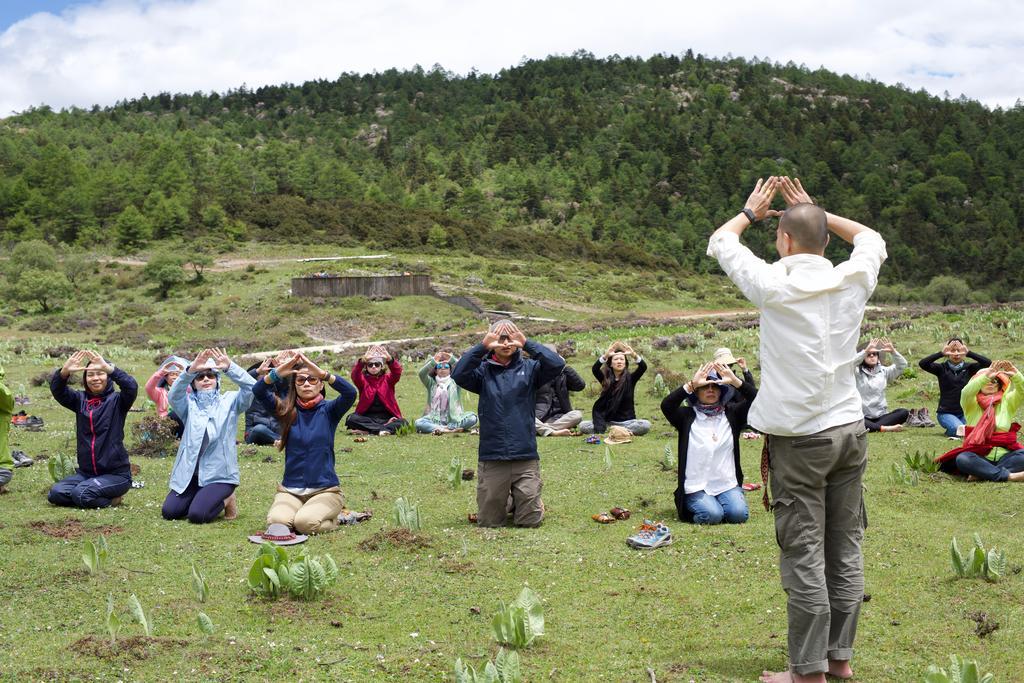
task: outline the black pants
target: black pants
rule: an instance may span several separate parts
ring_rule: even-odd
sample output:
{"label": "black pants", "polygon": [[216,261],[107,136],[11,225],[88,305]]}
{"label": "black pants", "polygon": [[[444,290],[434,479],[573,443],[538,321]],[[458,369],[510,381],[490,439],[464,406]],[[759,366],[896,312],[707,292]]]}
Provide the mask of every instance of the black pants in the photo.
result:
{"label": "black pants", "polygon": [[394,434],[400,428],[408,424],[406,420],[402,418],[395,419],[371,416],[353,413],[347,417],[345,424],[347,429],[354,430],[360,430],[375,434],[384,431]]}
{"label": "black pants", "polygon": [[906,422],[909,416],[909,411],[906,409],[897,409],[878,417],[871,417],[865,416],[864,421],[866,427],[872,432],[878,432],[882,426],[892,426],[902,424]]}

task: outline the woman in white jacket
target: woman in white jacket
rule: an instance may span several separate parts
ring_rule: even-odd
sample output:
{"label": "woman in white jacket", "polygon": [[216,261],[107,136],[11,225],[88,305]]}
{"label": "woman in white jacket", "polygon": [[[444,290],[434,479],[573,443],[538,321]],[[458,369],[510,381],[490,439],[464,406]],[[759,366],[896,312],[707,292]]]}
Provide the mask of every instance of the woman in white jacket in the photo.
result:
{"label": "woman in white jacket", "polygon": [[[889,412],[885,394],[888,384],[900,376],[908,365],[907,361],[894,347],[888,339],[872,339],[858,355],[855,373],[856,384],[862,399],[865,426],[873,432],[901,431],[909,416],[909,410],[900,408]],[[880,361],[881,352],[889,352],[893,358],[893,365],[882,365]]]}
{"label": "woman in white jacket", "polygon": [[[171,474],[170,489],[162,508],[163,517],[169,520],[186,518],[193,523],[211,523],[223,510],[226,519],[233,519],[238,515],[234,492],[240,481],[236,445],[238,418],[252,403],[255,379],[231,360],[222,349],[206,349],[200,353],[187,369],[180,374],[168,393],[168,399],[173,410],[184,422],[184,429]],[[223,372],[238,385],[239,390],[220,393],[220,377]]]}

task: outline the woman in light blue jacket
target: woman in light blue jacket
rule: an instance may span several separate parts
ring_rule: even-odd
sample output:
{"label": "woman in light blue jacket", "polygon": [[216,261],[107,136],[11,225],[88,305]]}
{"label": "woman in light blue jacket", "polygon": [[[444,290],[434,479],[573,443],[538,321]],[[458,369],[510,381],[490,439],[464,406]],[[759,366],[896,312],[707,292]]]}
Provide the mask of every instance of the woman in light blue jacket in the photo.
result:
{"label": "woman in light blue jacket", "polygon": [[[234,491],[240,482],[236,443],[238,418],[252,403],[255,380],[242,368],[230,360],[222,349],[206,349],[182,372],[169,391],[168,399],[173,410],[184,422],[184,429],[170,478],[170,491],[163,505],[162,516],[169,520],[187,518],[192,523],[206,523],[215,520],[223,510],[227,519],[233,519],[238,515]],[[238,391],[220,393],[220,373],[225,374],[239,386]],[[192,393],[186,392],[191,384]]]}

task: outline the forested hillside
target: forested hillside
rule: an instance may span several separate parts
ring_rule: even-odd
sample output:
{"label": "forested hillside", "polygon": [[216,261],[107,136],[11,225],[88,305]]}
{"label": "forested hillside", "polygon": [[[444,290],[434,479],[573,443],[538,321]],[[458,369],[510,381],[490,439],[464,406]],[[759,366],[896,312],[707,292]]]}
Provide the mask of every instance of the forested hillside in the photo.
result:
{"label": "forested hillside", "polygon": [[[742,59],[712,60],[696,55],[598,59],[583,52],[531,61],[493,75],[456,76],[441,69],[396,71],[217,94],[162,94],[127,100],[113,107],[53,112],[44,106],[0,121],[0,235],[9,247],[28,238],[133,251],[150,243],[212,232],[228,238],[457,249],[487,253],[541,253],[700,271],[716,267],[702,254],[712,227],[738,211],[755,177],[775,173],[797,174],[821,205],[881,229],[890,244],[885,282],[918,287],[936,275],[951,274],[1002,298],[1023,285],[1022,215],[1024,107],[991,111],[972,101],[944,99],[830,73]],[[774,232],[762,229],[754,239],[767,248]]]}

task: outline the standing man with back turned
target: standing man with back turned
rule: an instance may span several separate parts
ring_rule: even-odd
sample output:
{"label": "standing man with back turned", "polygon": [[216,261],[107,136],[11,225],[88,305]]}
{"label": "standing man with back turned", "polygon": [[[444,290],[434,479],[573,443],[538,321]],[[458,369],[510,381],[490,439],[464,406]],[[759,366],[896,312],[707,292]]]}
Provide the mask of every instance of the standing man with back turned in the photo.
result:
{"label": "standing man with back turned", "polygon": [[[861,482],[867,461],[867,435],[854,373],[860,329],[866,303],[876,285],[879,269],[886,257],[885,244],[879,233],[851,220],[830,214],[815,206],[797,178],[772,177],[758,181],[742,212],[723,224],[711,237],[708,250],[742,292],[761,311],[760,340],[762,387],[749,412],[748,423],[767,435],[762,472],[770,471],[770,488],[780,555],[781,582],[787,595],[789,669],[778,673],[764,671],[760,680],[766,683],[824,683],[826,673],[841,678],[852,678],[850,663],[864,585],[861,542],[866,521]],[[781,259],[769,265],[738,241],[746,228],[769,215],[780,216],[775,245]],[[836,266],[823,257],[831,232],[855,246],[849,260]],[[771,201],[779,190],[787,204],[786,212],[770,211]]]}

